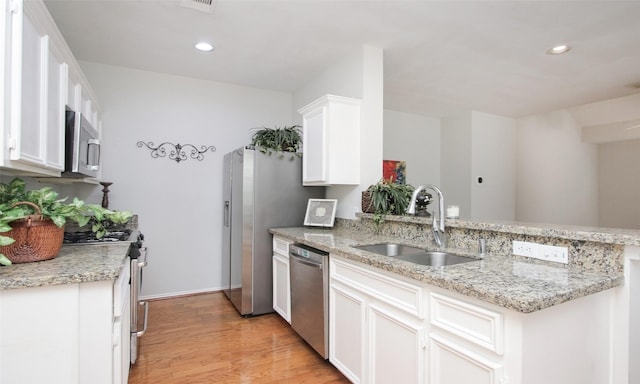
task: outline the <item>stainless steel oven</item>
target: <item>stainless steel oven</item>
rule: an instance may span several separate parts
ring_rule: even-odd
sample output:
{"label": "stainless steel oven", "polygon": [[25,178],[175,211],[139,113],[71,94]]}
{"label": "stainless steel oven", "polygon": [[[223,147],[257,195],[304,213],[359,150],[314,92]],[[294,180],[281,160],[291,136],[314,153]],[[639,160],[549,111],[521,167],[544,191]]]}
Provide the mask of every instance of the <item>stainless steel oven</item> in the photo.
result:
{"label": "stainless steel oven", "polygon": [[130,345],[131,349],[130,358],[131,364],[135,364],[138,354],[138,339],[147,331],[148,317],[148,302],[141,300],[139,297],[142,285],[143,271],[147,264],[147,247],[143,246],[143,241],[144,237],[140,234],[137,241],[131,243],[132,248],[129,255],[131,259],[131,338]]}
{"label": "stainless steel oven", "polygon": [[139,338],[146,332],[148,319],[148,303],[140,299],[140,295],[142,284],[143,269],[146,267],[148,258],[148,250],[144,244],[144,238],[143,234],[135,230],[127,229],[119,229],[117,230],[109,230],[102,238],[98,239],[94,233],[90,231],[73,231],[64,233],[64,243],[69,245],[103,244],[107,242],[130,241],[130,246],[128,251],[128,255],[130,260],[130,331],[130,355],[129,359],[131,364],[135,364],[138,354]]}
{"label": "stainless steel oven", "polygon": [[290,254],[289,262],[290,268],[291,310],[291,326],[302,338],[324,358],[328,359],[328,340],[329,336],[328,313],[328,287],[329,271],[328,253],[299,244],[293,244],[289,246]]}

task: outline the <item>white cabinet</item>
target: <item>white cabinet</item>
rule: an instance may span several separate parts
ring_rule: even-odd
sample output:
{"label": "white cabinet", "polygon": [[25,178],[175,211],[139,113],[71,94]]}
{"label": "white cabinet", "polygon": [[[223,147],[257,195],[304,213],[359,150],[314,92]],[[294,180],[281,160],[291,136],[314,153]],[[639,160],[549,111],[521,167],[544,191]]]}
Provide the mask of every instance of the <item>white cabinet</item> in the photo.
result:
{"label": "white cabinet", "polygon": [[3,42],[0,51],[0,117],[3,124],[0,130],[0,168],[19,174],[38,176],[60,176],[65,164],[65,108],[69,103],[72,110],[86,112],[86,117],[99,129],[99,116],[95,98],[70,50],[42,1],[38,0],[1,0],[0,38]]}
{"label": "white cabinet", "polygon": [[4,121],[9,124],[4,126],[4,154],[1,165],[13,169],[47,175],[59,176],[64,167],[64,108],[67,97],[67,84],[68,66],[59,48],[51,38],[48,29],[46,8],[39,2],[15,0],[11,2],[6,20],[9,26],[10,37],[4,40],[10,44],[5,49],[5,92]]}
{"label": "white cabinet", "polygon": [[414,383],[447,384],[473,383],[484,384],[508,384],[570,383],[593,384],[609,383],[613,373],[610,333],[618,325],[610,314],[612,291],[605,291],[527,314],[517,312],[368,266],[330,254],[330,362],[354,383]]}
{"label": "white cabinet", "polygon": [[[366,299],[363,294],[347,285],[343,285],[333,280],[330,284],[329,299],[329,361],[337,368],[353,383],[364,383],[363,377],[365,372],[366,334]],[[334,265],[330,256],[330,272]]]}
{"label": "white cabinet", "polygon": [[357,383],[423,383],[425,375],[425,329],[423,287],[404,278],[383,274],[360,265],[345,261],[331,254],[330,259],[330,361],[350,380]]}
{"label": "white cabinet", "polygon": [[0,290],[0,383],[42,384],[71,384],[75,383],[118,384],[127,382],[129,365],[128,360],[129,322],[126,302],[129,296],[129,266],[127,257],[123,263],[119,278],[115,281],[103,281],[6,290]]}
{"label": "white cabinet", "polygon": [[360,100],[332,95],[326,95],[298,110],[303,119],[303,185],[331,185],[335,184],[356,185],[360,183]]}
{"label": "white cabinet", "polygon": [[470,382],[481,384],[497,384],[502,383],[503,376],[502,367],[504,324],[502,313],[434,292],[429,292],[431,333],[429,337],[430,351],[430,384],[450,384]]}
{"label": "white cabinet", "polygon": [[289,263],[289,242],[284,239],[280,238],[274,236],[273,241],[273,309],[289,323],[291,323],[291,309]]}

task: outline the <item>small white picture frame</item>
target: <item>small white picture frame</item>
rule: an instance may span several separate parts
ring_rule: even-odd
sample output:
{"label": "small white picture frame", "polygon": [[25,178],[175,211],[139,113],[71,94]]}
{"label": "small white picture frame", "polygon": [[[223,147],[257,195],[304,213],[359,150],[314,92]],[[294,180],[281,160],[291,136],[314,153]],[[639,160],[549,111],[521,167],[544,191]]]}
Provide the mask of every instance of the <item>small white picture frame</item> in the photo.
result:
{"label": "small white picture frame", "polygon": [[305,226],[333,227],[335,219],[335,215],[337,204],[337,199],[309,199],[305,216],[304,223]]}

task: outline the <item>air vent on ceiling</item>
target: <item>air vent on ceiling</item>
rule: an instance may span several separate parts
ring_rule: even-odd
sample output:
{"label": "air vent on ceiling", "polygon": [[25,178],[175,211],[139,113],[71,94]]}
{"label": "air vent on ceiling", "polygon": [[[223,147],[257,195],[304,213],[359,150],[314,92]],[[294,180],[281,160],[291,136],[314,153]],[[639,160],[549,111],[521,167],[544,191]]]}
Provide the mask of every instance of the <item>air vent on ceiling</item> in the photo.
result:
{"label": "air vent on ceiling", "polygon": [[211,13],[215,7],[216,0],[181,0],[181,6],[201,11]]}

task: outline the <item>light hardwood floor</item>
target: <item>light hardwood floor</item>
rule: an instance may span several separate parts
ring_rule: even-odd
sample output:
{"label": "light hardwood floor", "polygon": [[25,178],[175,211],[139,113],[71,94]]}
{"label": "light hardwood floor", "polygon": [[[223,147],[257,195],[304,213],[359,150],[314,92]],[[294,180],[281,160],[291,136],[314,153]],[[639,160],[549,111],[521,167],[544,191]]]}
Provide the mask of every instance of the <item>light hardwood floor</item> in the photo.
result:
{"label": "light hardwood floor", "polygon": [[138,360],[131,370],[129,384],[236,383],[350,383],[330,363],[324,360],[301,339],[278,314],[270,314],[248,318],[242,318],[224,295],[220,292],[215,293],[149,301],[149,325],[147,333],[141,338]]}

